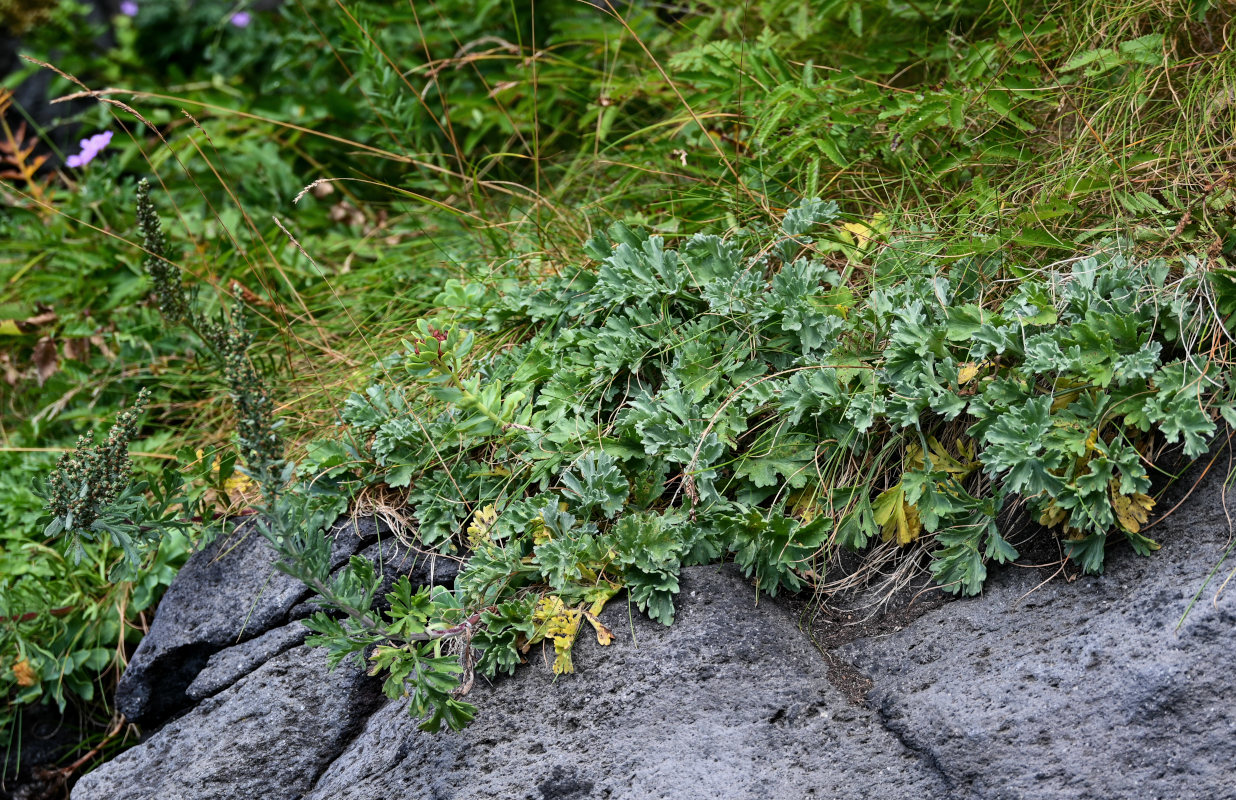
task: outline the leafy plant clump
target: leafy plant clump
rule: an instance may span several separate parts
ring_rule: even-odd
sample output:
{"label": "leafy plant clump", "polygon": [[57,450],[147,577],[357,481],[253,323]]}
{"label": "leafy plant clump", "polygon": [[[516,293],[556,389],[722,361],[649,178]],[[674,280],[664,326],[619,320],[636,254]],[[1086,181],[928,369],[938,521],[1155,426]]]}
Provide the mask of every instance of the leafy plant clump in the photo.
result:
{"label": "leafy plant clump", "polygon": [[[118,675],[126,643],[135,643],[136,616],[152,606],[190,552],[183,519],[193,501],[183,490],[183,476],[171,469],[150,480],[136,474],[129,453],[149,396],[142,390],[131,408],[120,413],[104,442],[97,443],[87,436],[79,437],[76,448],[63,454],[39,494],[28,492],[28,506],[7,511],[5,533],[0,538],[0,686],[7,701],[0,709],[0,730],[7,730],[19,718],[21,706],[41,699],[54,701],[63,713],[70,698],[92,701],[105,673],[115,666]],[[39,525],[45,542],[33,542],[27,529],[35,525],[39,503],[51,516],[46,525]],[[66,543],[62,553],[53,547],[58,538]]]}
{"label": "leafy plant clump", "polygon": [[[571,672],[571,645],[587,619],[605,644],[609,635],[595,615],[623,588],[640,610],[670,625],[681,568],[731,556],[767,594],[821,584],[840,549],[861,550],[877,538],[900,545],[931,539],[931,571],[943,589],[964,595],[980,592],[990,559],[1002,563],[1019,557],[995,521],[1014,497],[1023,499],[1086,572],[1100,572],[1109,535],[1118,534],[1144,555],[1158,546],[1140,532],[1151,508],[1149,462],[1158,444],[1178,444],[1190,458],[1204,453],[1219,416],[1236,417],[1212,278],[1199,261],[1133,260],[1117,243],[1002,286],[986,277],[1001,266],[992,258],[963,261],[941,270],[915,246],[891,239],[873,255],[861,275],[818,230],[838,217],[836,204],[810,200],[791,208],[778,230],[749,230],[732,240],[701,234],[670,250],[662,238],[615,225],[586,246],[597,267],[580,267],[530,285],[447,284],[438,299],[443,315],[420,323],[402,351],[381,363],[381,381],[345,403],[348,440],[318,443],[310,472],[342,489],[360,479],[404,490],[423,546],[470,555],[453,592],[401,589],[390,597],[389,630],[466,632],[463,663],[447,670],[438,659],[442,646],[379,648],[373,669],[390,669],[390,691],[444,689],[446,676],[481,673],[512,672],[533,642],[553,640],[556,673]],[[313,622],[336,662],[360,654],[382,637],[379,627],[322,616]],[[354,592],[370,600],[377,581],[371,566],[353,565]],[[479,347],[487,332],[524,331],[521,344]],[[1212,354],[1199,354],[1198,341],[1216,342]],[[462,725],[472,708],[444,722]]]}

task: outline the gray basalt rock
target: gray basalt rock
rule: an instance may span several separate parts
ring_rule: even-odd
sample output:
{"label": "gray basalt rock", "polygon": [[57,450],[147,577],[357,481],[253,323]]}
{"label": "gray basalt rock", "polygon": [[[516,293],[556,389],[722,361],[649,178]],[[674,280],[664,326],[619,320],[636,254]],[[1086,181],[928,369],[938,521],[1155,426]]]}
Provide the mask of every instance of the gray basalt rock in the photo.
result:
{"label": "gray basalt rock", "polygon": [[277,655],[303,643],[310,631],[301,622],[295,622],[271,630],[254,639],[220,651],[211,656],[184,693],[190,700],[199,701],[228,687]]}
{"label": "gray basalt rock", "polygon": [[381,541],[369,545],[361,554],[378,566],[383,576],[383,582],[377,594],[381,603],[385,603],[384,597],[392,588],[400,576],[407,576],[413,586],[440,586],[453,587],[459,571],[459,559],[417,552],[407,547],[394,537],[388,536]]}
{"label": "gray basalt rock", "polygon": [[1221,479],[1207,480],[1184,505],[1149,533],[1163,544],[1150,558],[1137,557],[1123,544],[1109,549],[1106,575],[1042,583],[1044,576],[1034,569],[1008,568],[990,578],[982,597],[945,604],[893,636],[856,641],[839,651],[875,682],[869,699],[889,730],[940,770],[955,797],[1012,800],[1079,798],[1157,798],[1212,800],[1236,797],[1236,590],[1214,595],[1230,564],[1187,614],[1186,609],[1229,545],[1229,527],[1221,501]]}
{"label": "gray basalt rock", "polygon": [[[230,685],[276,655],[302,643],[310,631],[299,621],[320,610],[316,604],[306,601],[298,604],[287,612],[287,618],[298,621],[269,630],[257,637],[212,654],[184,693],[189,700],[197,701],[214,694]],[[365,547],[359,554],[374,563],[382,576],[382,583],[378,593],[380,607],[387,607],[384,598],[399,577],[407,576],[414,586],[429,585],[451,585],[458,572],[458,561],[446,557],[422,555],[408,548],[387,532],[381,539]],[[374,530],[372,521],[357,521],[362,541],[367,539]],[[338,529],[338,535],[348,535],[347,529]],[[340,558],[346,548],[337,548]]]}
{"label": "gray basalt rock", "polygon": [[[75,800],[150,797],[310,799],[415,797],[422,798],[760,797],[849,796],[847,786],[870,786],[892,799],[942,796],[945,787],[935,769],[883,728],[876,713],[852,704],[828,683],[826,666],[784,605],[757,601],[753,588],[731,567],[697,567],[683,572],[677,624],[667,629],[614,599],[601,618],[617,636],[613,645],[601,649],[587,627],[576,646],[576,674],[554,680],[547,664],[554,656],[535,649],[517,676],[479,684],[470,697],[482,710],[473,725],[462,733],[428,734],[417,730],[402,701],[374,705],[367,694],[355,709],[323,694],[326,683],[356,693],[364,679],[356,668],[341,667],[330,682],[313,671],[321,664],[303,648],[290,649],[157,732],[146,742],[88,775],[73,793]],[[321,733],[304,754],[306,729]],[[259,765],[271,764],[271,774],[262,782]]]}
{"label": "gray basalt rock", "polygon": [[324,651],[301,646],[279,654],[229,688],[197,705],[193,710],[164,726],[157,734],[80,779],[71,796],[83,800],[235,800],[254,798],[295,798],[307,790],[340,750],[344,749],[382,698],[377,681],[352,668],[327,672]]}
{"label": "gray basalt rock", "polygon": [[[190,558],[162,599],[149,632],[137,648],[117,688],[116,707],[131,721],[156,724],[192,703],[185,692],[212,655],[221,650],[256,637],[293,619],[292,609],[310,594],[302,583],[274,569],[276,555],[261,536],[244,523],[229,537],[220,537]],[[332,559],[338,565],[379,536],[375,521],[344,519],[334,527]]]}
{"label": "gray basalt rock", "polygon": [[447,798],[747,798],[852,797],[854,787],[870,787],[873,797],[900,798],[940,797],[944,786],[936,772],[883,728],[873,712],[852,705],[828,683],[824,662],[783,605],[757,600],[754,590],[733,568],[701,567],[684,570],[677,622],[670,628],[651,622],[619,600],[612,601],[601,618],[618,638],[607,649],[597,645],[586,625],[576,648],[576,673],[554,680],[545,663],[554,657],[537,649],[529,654],[530,665],[469,695],[481,709],[473,725],[461,733],[430,735],[417,730],[403,703],[387,703],[323,775],[304,800],[377,800],[390,797]]}
{"label": "gray basalt rock", "polygon": [[[1210,477],[1171,518],[1149,531],[1164,547],[1148,559],[1119,544],[1110,548],[1105,576],[1067,576],[1044,582],[1053,569],[995,568],[983,596],[948,602],[901,604],[852,633],[814,628],[816,638],[841,647],[821,654],[783,600],[760,599],[732,566],[685,569],[673,628],[653,623],[615,598],[601,617],[618,639],[602,649],[586,626],[575,649],[576,675],[551,677],[552,652],[533,651],[515,676],[479,682],[469,698],[480,707],[474,725],[460,733],[424,734],[401,703],[378,696],[376,680],[347,665],[325,678],[320,653],[292,645],[292,628],[276,628],[259,639],[213,652],[192,693],[212,695],[139,746],[88,775],[73,792],[73,799],[157,797],[377,800],[395,797],[466,798],[947,798],[992,800],[1166,798],[1236,800],[1236,597],[1214,591],[1232,567],[1226,566],[1186,616],[1185,609],[1230,545],[1219,477]],[[380,546],[389,579],[408,570],[429,581],[394,542]],[[204,615],[216,614],[214,601],[201,599]],[[297,606],[279,605],[294,620]]]}
{"label": "gray basalt rock", "polygon": [[[383,610],[390,607],[385,598],[399,577],[407,576],[413,586],[441,586],[452,587],[459,570],[459,559],[433,554],[421,553],[406,546],[393,535],[384,534],[381,540],[369,545],[358,554],[375,564],[383,578],[381,585],[376,593],[375,607]],[[310,600],[301,603],[291,609],[288,616],[292,619],[303,619],[322,609]]]}

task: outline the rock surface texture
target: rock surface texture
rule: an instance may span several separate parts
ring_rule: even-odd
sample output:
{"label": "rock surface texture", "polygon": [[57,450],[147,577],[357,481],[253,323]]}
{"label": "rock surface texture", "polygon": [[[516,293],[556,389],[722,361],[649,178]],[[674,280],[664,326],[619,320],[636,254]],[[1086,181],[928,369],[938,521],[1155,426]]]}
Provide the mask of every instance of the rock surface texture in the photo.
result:
{"label": "rock surface texture", "polygon": [[[241,525],[232,536],[214,541],[189,559],[163,598],[148,635],[142,640],[117,688],[116,706],[129,720],[147,725],[158,724],[232,683],[242,675],[303,639],[304,628],[289,624],[309,616],[319,609],[308,601],[312,593],[297,580],[275,570],[275,554],[256,533]],[[369,518],[340,520],[333,532],[332,562],[337,568],[358,552],[382,563],[388,575],[409,574],[415,583],[451,584],[458,569],[453,560],[418,557],[401,547],[386,527]]]}
{"label": "rock surface texture", "polygon": [[[289,622],[291,608],[309,596],[309,591],[298,581],[274,569],[275,555],[248,526],[242,523],[231,537],[221,537],[191,557],[162,600],[148,635],[141,642],[119,684],[116,696],[117,709],[133,722],[157,723],[192,704],[186,690],[216,652],[248,641]],[[368,525],[364,532],[341,525],[335,535],[333,554],[338,564],[376,538],[377,531]]]}
{"label": "rock surface texture", "polygon": [[936,772],[882,727],[874,713],[853,706],[828,683],[824,661],[782,606],[756,600],[753,590],[733,568],[698,567],[684,573],[677,622],[668,629],[615,602],[601,616],[618,638],[608,649],[580,640],[576,674],[552,681],[546,665],[554,656],[532,652],[530,667],[471,694],[482,710],[470,728],[457,735],[421,734],[401,703],[386,704],[321,776],[304,800],[379,800],[391,797],[446,798],[753,798],[849,797],[853,787],[873,787],[885,798],[940,797],[945,787]]}
{"label": "rock surface texture", "polygon": [[[222,633],[222,622],[195,624],[186,616],[195,604],[209,620],[217,606],[199,591],[232,591],[229,557],[245,576],[260,552],[194,561],[167,596],[134,668],[154,676],[151,659],[181,678],[176,702],[161,700],[148,678],[148,709],[189,709],[77,783],[72,798],[264,798],[294,800],[380,800],[393,797],[446,798],[943,798],[1007,800],[1038,798],[1236,798],[1236,590],[1214,594],[1234,564],[1225,566],[1185,617],[1185,610],[1230,544],[1219,479],[1211,476],[1170,518],[1150,531],[1164,547],[1147,560],[1118,545],[1109,550],[1107,575],[1042,583],[1052,570],[1012,568],[993,574],[983,597],[944,603],[897,629],[888,620],[822,657],[785,603],[761,599],[732,567],[697,567],[684,572],[676,625],[664,629],[615,600],[601,617],[618,637],[608,649],[582,637],[575,654],[577,673],[554,681],[538,651],[514,677],[477,685],[470,698],[481,708],[475,723],[463,733],[430,735],[417,731],[403,704],[381,698],[376,681],[346,667],[328,675],[321,652],[302,646],[303,593],[267,586],[272,608],[251,613],[266,626]],[[428,581],[427,567],[392,543],[382,545],[387,569]],[[373,528],[353,545],[337,543],[337,551],[377,550]],[[864,704],[851,700],[863,674],[871,683]],[[449,581],[449,566],[438,561],[433,578]],[[201,582],[217,566],[219,583]],[[201,651],[192,635],[208,632]]]}
{"label": "rock surface texture", "polygon": [[311,788],[314,779],[352,739],[382,698],[372,680],[357,670],[341,670],[327,674],[324,651],[302,647],[282,652],[218,695],[205,700],[183,716],[171,722],[145,742],[108,763],[107,768],[85,776],[74,789],[74,796],[109,798],[113,800],[195,800],[199,798],[295,798]]}
{"label": "rock surface texture", "polygon": [[1123,798],[1189,800],[1236,798],[1236,586],[1215,594],[1236,563],[1228,560],[1190,610],[1190,603],[1231,542],[1218,476],[1205,482],[1171,517],[1147,533],[1164,545],[1149,558],[1139,558],[1122,546],[1110,552],[1106,575],[1045,584],[1038,570],[1013,568],[992,576],[981,599],[949,603],[892,636],[851,642],[837,653],[874,680],[868,701],[902,742],[936,766],[956,797],[1026,800],[1033,798]]}

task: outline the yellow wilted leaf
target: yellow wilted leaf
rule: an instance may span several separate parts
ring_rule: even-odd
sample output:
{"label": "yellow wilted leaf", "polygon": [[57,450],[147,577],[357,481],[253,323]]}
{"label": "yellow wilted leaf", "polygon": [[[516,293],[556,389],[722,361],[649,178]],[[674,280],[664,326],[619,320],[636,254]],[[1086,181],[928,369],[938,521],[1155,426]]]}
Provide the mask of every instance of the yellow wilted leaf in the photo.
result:
{"label": "yellow wilted leaf", "polygon": [[[540,545],[552,540],[552,536],[546,527],[543,517],[538,517],[531,520],[529,523],[535,545]],[[568,507],[565,502],[561,502],[558,507],[560,511],[567,511]]]}
{"label": "yellow wilted leaf", "polygon": [[981,368],[979,364],[974,362],[965,362],[959,365],[958,376],[958,386],[968,383],[978,376]]}
{"label": "yellow wilted leaf", "polygon": [[1051,501],[1042,511],[1038,520],[1040,525],[1049,528],[1053,528],[1062,524],[1067,516],[1067,512],[1056,504],[1055,501]]}
{"label": "yellow wilted leaf", "polygon": [[564,674],[572,674],[574,670],[571,649],[574,642],[574,638],[560,637],[553,637],[555,653],[555,660],[552,669],[555,675]]}
{"label": "yellow wilted leaf", "polygon": [[622,589],[622,585],[606,580],[600,580],[597,584],[584,591],[584,601],[590,605],[587,613],[597,616],[601,613],[606,603]]}
{"label": "yellow wilted leaf", "polygon": [[[936,437],[927,437],[931,470],[946,472],[959,480],[968,476],[981,466],[980,462],[973,457],[973,449],[967,449],[964,442],[959,439],[954,443],[963,460],[954,457]],[[922,447],[909,443],[906,448],[905,466],[909,470],[921,470],[925,467]]]}
{"label": "yellow wilted leaf", "polygon": [[15,663],[12,668],[17,684],[22,687],[30,687],[38,684],[38,678],[35,671],[27,660],[23,658]]}
{"label": "yellow wilted leaf", "polygon": [[851,234],[860,249],[866,249],[870,241],[887,231],[888,226],[885,213],[876,213],[869,221],[843,224],[842,228]]}
{"label": "yellow wilted leaf", "polygon": [[866,222],[845,223],[841,226],[840,237],[844,242],[853,242],[853,247],[845,248],[847,258],[853,261],[861,261],[868,253],[877,239],[888,232],[889,224],[884,213],[879,213]]}
{"label": "yellow wilted leaf", "polygon": [[543,627],[537,638],[547,638],[553,641],[555,656],[553,671],[556,675],[573,673],[572,648],[578,633],[583,614],[580,609],[568,607],[557,595],[547,595],[538,603],[533,616],[535,622]]}
{"label": "yellow wilted leaf", "polygon": [[875,522],[882,526],[882,537],[884,541],[896,540],[898,545],[908,545],[917,539],[923,529],[919,512],[916,506],[905,501],[903,486],[900,484],[878,495],[872,505]]}
{"label": "yellow wilted leaf", "polygon": [[613,642],[614,636],[611,630],[606,626],[593,614],[585,611],[584,616],[595,629],[597,638],[598,644],[602,646],[608,646]]}
{"label": "yellow wilted leaf", "polygon": [[[936,437],[928,437],[928,445],[931,451],[932,469],[937,470],[942,470],[960,479],[965,478],[981,466],[980,462],[971,456],[966,458],[964,463],[951,455],[942,443]],[[956,444],[959,453],[965,456],[965,452],[959,440]]]}
{"label": "yellow wilted leaf", "polygon": [[851,234],[856,243],[860,248],[864,246],[874,232],[866,223],[859,222],[857,223],[845,223],[842,227]]}
{"label": "yellow wilted leaf", "polygon": [[790,515],[801,520],[803,524],[811,523],[823,511],[823,507],[818,499],[819,493],[817,484],[791,492],[788,498],[788,503]]}
{"label": "yellow wilted leaf", "polygon": [[50,324],[57,322],[58,316],[54,311],[46,310],[24,319],[0,319],[0,335],[9,336],[20,336],[33,333]]}
{"label": "yellow wilted leaf", "polygon": [[532,534],[534,544],[538,546],[547,542],[552,538],[546,528],[542,517],[538,517],[530,520],[529,524]]}
{"label": "yellow wilted leaf", "polygon": [[473,520],[466,530],[469,544],[475,548],[490,541],[490,532],[499,515],[494,505],[490,504],[476,511],[473,516]]}
{"label": "yellow wilted leaf", "polygon": [[1069,380],[1064,378],[1057,378],[1053,384],[1055,395],[1051,407],[1052,414],[1060,411],[1077,401],[1087,386],[1086,382]]}
{"label": "yellow wilted leaf", "polygon": [[256,487],[255,482],[246,475],[242,473],[235,473],[224,482],[224,488],[229,494],[236,491],[246,494],[252,489]]}
{"label": "yellow wilted leaf", "polygon": [[1150,511],[1155,503],[1152,497],[1139,493],[1129,495],[1119,494],[1116,490],[1118,483],[1113,480],[1112,487],[1112,506],[1118,521],[1122,528],[1133,533],[1139,533],[1141,528],[1148,520]]}

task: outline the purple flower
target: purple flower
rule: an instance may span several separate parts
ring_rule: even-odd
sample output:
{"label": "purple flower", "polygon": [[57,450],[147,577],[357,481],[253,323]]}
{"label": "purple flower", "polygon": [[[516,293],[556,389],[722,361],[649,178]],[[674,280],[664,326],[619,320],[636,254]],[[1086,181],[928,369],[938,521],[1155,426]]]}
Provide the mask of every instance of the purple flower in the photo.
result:
{"label": "purple flower", "polygon": [[139,8],[138,4],[132,0],[125,0],[120,5],[120,10],[123,15],[130,17],[134,17],[137,15]]}
{"label": "purple flower", "polygon": [[251,15],[248,12],[240,11],[233,14],[230,19],[230,23],[235,26],[241,28],[247,27],[252,21]]}
{"label": "purple flower", "polygon": [[113,136],[113,132],[109,130],[80,141],[81,152],[79,154],[71,155],[66,159],[67,166],[76,168],[84,166],[94,159],[101,150],[109,144]]}

